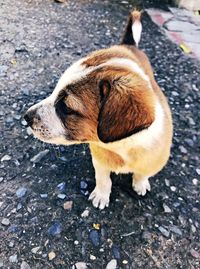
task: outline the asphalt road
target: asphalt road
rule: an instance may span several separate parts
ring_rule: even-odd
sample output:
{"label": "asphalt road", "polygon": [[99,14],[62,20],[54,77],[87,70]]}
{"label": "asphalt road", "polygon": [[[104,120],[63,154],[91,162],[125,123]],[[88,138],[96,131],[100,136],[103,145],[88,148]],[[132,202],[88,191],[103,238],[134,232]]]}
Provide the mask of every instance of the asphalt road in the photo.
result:
{"label": "asphalt road", "polygon": [[[199,207],[199,177],[200,173],[199,148],[199,136],[200,64],[197,60],[186,57],[179,48],[165,37],[161,30],[144,13],[141,47],[148,55],[153,66],[156,79],[169,99],[174,119],[174,133],[173,146],[170,160],[165,168],[151,180],[152,191],[143,198],[137,196],[131,188],[131,175],[113,175],[113,188],[110,207],[102,211],[93,208],[87,198],[94,186],[94,173],[87,145],[64,147],[56,147],[42,143],[33,138],[27,131],[22,115],[29,106],[47,96],[53,90],[60,75],[72,62],[93,50],[119,43],[131,4],[126,1],[107,1],[71,0],[64,4],[58,4],[51,0],[31,1],[18,0],[13,2],[0,0],[0,153],[0,268],[11,269],[45,269],[49,268],[64,269],[72,268],[78,261],[77,268],[83,268],[85,262],[90,269],[105,269],[107,264],[114,258],[117,262],[117,268],[136,269],[152,268],[173,269],[179,268],[190,269],[200,269],[200,257],[199,228],[200,224]],[[146,7],[154,5],[144,0]]]}

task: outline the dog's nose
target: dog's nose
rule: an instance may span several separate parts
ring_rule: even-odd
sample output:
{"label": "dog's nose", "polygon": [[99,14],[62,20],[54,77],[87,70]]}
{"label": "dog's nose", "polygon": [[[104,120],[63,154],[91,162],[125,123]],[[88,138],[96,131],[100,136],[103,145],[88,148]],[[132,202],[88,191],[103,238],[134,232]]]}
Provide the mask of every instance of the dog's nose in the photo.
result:
{"label": "dog's nose", "polygon": [[36,111],[34,110],[29,110],[31,111],[27,111],[24,116],[24,118],[28,125],[29,126],[31,127],[33,125],[33,121],[36,115]]}

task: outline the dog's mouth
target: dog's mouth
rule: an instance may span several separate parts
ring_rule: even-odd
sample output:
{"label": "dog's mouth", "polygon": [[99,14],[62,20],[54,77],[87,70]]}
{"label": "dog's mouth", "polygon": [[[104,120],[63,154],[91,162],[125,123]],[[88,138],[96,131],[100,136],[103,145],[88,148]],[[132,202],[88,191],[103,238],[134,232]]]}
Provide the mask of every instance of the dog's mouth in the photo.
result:
{"label": "dog's mouth", "polygon": [[30,128],[33,135],[37,138],[45,142],[49,142],[47,141],[53,139],[53,138],[50,132],[47,128],[38,127],[36,126],[32,126],[31,128],[29,127]]}

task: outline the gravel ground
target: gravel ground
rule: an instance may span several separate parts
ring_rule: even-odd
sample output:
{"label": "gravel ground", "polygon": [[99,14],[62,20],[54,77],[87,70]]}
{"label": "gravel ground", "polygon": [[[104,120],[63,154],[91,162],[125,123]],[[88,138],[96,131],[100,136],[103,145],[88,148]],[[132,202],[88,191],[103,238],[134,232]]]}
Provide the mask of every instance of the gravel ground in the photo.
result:
{"label": "gravel ground", "polygon": [[[71,0],[64,4],[59,4],[49,0],[20,0],[12,2],[0,0],[0,129],[0,234],[0,268],[11,269],[84,268],[99,269],[105,269],[109,262],[107,269],[117,268],[136,269],[160,268],[164,269],[189,268],[200,269],[199,216],[199,184],[198,179],[200,174],[199,159],[199,116],[200,63],[185,56],[179,48],[168,40],[145,13],[143,23],[144,28],[141,45],[149,56],[155,71],[156,79],[169,99],[173,114],[175,130],[171,157],[167,166],[151,180],[153,190],[142,199],[131,190],[131,175],[113,175],[113,189],[110,207],[102,211],[93,208],[87,197],[94,186],[94,173],[87,145],[73,146],[67,148],[48,145],[34,139],[27,130],[22,115],[28,107],[47,96],[55,86],[61,73],[74,61],[91,51],[118,43],[126,21],[127,13],[131,5],[127,1]],[[146,7],[154,5],[150,2],[144,1]]]}

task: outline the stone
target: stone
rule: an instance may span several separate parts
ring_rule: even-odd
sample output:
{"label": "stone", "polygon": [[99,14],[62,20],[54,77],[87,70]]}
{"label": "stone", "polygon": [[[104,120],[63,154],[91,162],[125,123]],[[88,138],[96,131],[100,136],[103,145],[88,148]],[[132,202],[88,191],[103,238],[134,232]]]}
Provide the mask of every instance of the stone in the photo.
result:
{"label": "stone", "polygon": [[9,262],[13,263],[17,263],[18,261],[18,259],[17,254],[15,254],[9,257]]}
{"label": "stone", "polygon": [[75,269],[87,269],[87,266],[85,262],[77,262],[75,265]]}
{"label": "stone", "polygon": [[23,126],[27,126],[27,122],[24,120],[22,120],[21,123]]}
{"label": "stone", "polygon": [[181,153],[186,154],[187,153],[187,149],[183,146],[179,146],[179,148],[181,152]]}
{"label": "stone", "polygon": [[170,229],[170,231],[178,235],[182,236],[182,231],[176,226],[171,226]]}
{"label": "stone", "polygon": [[191,125],[195,125],[195,121],[192,119],[194,118],[188,117],[189,124]]}
{"label": "stone", "polygon": [[8,245],[11,249],[12,248],[14,247],[14,242],[12,241],[10,241]]}
{"label": "stone", "polygon": [[29,126],[26,130],[26,131],[29,136],[33,134],[31,133],[33,133],[31,128]]}
{"label": "stone", "polygon": [[32,157],[30,161],[34,163],[39,163],[49,152],[49,150],[47,149],[45,150],[40,152],[36,155],[33,157]]}
{"label": "stone", "polygon": [[112,245],[112,250],[111,248],[113,256],[113,257],[118,260],[120,260],[121,256],[120,254],[120,250],[118,246]]}
{"label": "stone", "polygon": [[90,260],[96,260],[96,256],[95,256],[91,254],[90,255]]}
{"label": "stone", "polygon": [[12,157],[8,155],[4,155],[1,159],[1,162],[7,161],[11,160]]}
{"label": "stone", "polygon": [[90,239],[93,245],[97,247],[100,245],[100,239],[99,232],[96,230],[91,230],[89,236]]}
{"label": "stone", "polygon": [[115,259],[113,259],[107,264],[106,269],[116,269],[117,267],[117,260]]}
{"label": "stone", "polygon": [[21,232],[21,228],[19,226],[15,225],[11,225],[8,229],[8,232],[13,233],[20,234]]}
{"label": "stone", "polygon": [[165,179],[165,184],[168,188],[170,185],[170,181],[167,179]]}
{"label": "stone", "polygon": [[35,247],[31,249],[31,251],[34,255],[35,254],[39,251],[40,247],[38,246],[39,247]]}
{"label": "stone", "polygon": [[199,252],[192,248],[190,251],[190,253],[194,258],[199,259],[200,259],[200,252]]}
{"label": "stone", "polygon": [[31,269],[31,267],[29,266],[27,262],[23,261],[21,264],[20,269]]}
{"label": "stone", "polygon": [[61,192],[64,192],[66,189],[66,183],[64,182],[62,182],[57,185],[57,189]]}
{"label": "stone", "polygon": [[193,184],[193,185],[197,185],[198,184],[198,180],[195,178],[192,180]]}
{"label": "stone", "polygon": [[81,217],[85,218],[89,216],[90,211],[87,209],[86,209],[82,212]]}
{"label": "stone", "polygon": [[2,261],[0,258],[0,267],[1,269],[4,265],[3,259]]}
{"label": "stone", "polygon": [[65,194],[58,194],[57,196],[58,198],[63,200],[64,198],[65,200],[66,196]]}
{"label": "stone", "polygon": [[73,201],[68,201],[63,204],[63,208],[66,210],[71,210],[72,209]]}
{"label": "stone", "polygon": [[10,220],[7,218],[3,218],[1,222],[2,225],[7,226],[10,224]]}
{"label": "stone", "polygon": [[165,204],[163,204],[164,212],[167,213],[171,213],[172,212],[170,208]]}
{"label": "stone", "polygon": [[54,259],[56,256],[55,252],[52,251],[48,253],[48,258],[50,261]]}
{"label": "stone", "polygon": [[176,191],[176,187],[174,186],[172,186],[170,187],[171,191],[175,192]]}
{"label": "stone", "polygon": [[158,228],[161,233],[166,237],[169,237],[170,234],[168,230],[167,230],[161,226],[158,227]]}
{"label": "stone", "polygon": [[200,169],[198,168],[197,167],[196,171],[199,176],[200,174]]}
{"label": "stone", "polygon": [[87,182],[83,181],[81,181],[80,184],[80,188],[84,190],[87,189],[88,185]]}
{"label": "stone", "polygon": [[20,187],[22,188],[19,188],[16,192],[17,197],[20,198],[21,198],[26,195],[27,191],[28,190],[24,187]]}
{"label": "stone", "polygon": [[62,227],[61,223],[60,223],[57,221],[55,221],[53,225],[48,229],[48,234],[54,236],[60,234],[62,231]]}
{"label": "stone", "polygon": [[47,198],[48,196],[48,194],[40,194],[40,197],[43,198]]}
{"label": "stone", "polygon": [[9,116],[7,118],[6,116],[5,122],[9,124],[13,123],[13,117]]}

